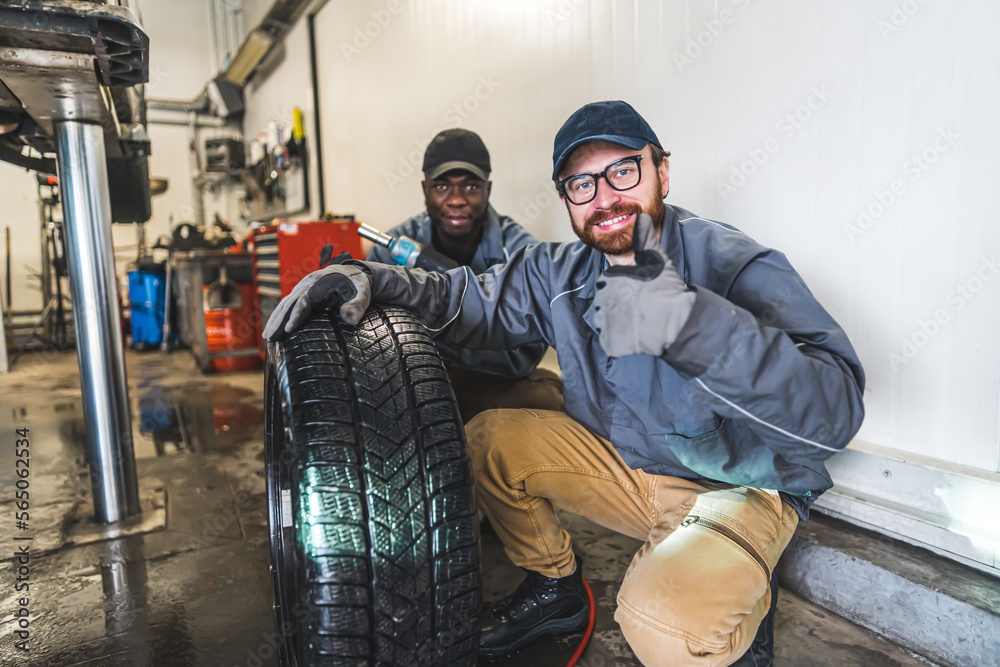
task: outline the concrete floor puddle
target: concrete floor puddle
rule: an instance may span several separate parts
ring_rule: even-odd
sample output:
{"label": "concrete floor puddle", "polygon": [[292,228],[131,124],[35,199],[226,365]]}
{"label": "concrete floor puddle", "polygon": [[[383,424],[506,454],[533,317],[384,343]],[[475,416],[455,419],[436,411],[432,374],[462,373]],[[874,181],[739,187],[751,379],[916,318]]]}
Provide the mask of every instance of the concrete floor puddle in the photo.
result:
{"label": "concrete floor puddle", "polygon": [[139,409],[139,430],[141,434],[153,440],[155,453],[159,456],[177,453],[191,453],[224,452],[245,441],[262,439],[263,415],[258,395],[251,390],[222,383],[189,382],[175,386],[157,385],[140,390],[138,399]]}

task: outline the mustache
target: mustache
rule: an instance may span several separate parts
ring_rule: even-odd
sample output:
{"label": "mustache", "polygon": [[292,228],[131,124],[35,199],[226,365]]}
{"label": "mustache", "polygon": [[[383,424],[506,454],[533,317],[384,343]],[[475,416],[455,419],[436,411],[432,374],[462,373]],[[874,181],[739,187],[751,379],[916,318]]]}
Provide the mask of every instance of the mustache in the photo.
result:
{"label": "mustache", "polygon": [[585,221],[586,227],[595,226],[600,223],[618,216],[623,215],[640,214],[643,210],[642,206],[637,203],[632,203],[628,204],[616,204],[606,212],[591,214]]}

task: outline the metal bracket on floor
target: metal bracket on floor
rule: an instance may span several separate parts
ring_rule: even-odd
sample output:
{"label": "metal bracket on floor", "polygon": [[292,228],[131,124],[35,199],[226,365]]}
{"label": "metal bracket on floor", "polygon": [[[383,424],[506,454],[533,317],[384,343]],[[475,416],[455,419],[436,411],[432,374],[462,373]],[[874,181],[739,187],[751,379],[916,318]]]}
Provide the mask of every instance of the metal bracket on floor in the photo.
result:
{"label": "metal bracket on floor", "polygon": [[167,524],[166,511],[166,492],[164,488],[156,488],[139,494],[140,513],[136,515],[112,524],[104,524],[96,522],[94,516],[85,503],[78,504],[69,518],[69,525],[66,531],[63,546],[76,546],[164,530]]}

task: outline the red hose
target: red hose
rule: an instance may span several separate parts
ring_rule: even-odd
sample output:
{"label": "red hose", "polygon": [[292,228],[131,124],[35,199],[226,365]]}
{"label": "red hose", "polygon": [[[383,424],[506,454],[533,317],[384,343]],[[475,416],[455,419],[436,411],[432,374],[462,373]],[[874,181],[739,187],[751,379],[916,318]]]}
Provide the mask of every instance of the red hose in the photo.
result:
{"label": "red hose", "polygon": [[584,577],[582,581],[588,596],[590,608],[588,625],[582,638],[575,652],[565,667],[574,667],[584,651],[592,635],[595,624],[595,603],[592,591],[587,581]]}

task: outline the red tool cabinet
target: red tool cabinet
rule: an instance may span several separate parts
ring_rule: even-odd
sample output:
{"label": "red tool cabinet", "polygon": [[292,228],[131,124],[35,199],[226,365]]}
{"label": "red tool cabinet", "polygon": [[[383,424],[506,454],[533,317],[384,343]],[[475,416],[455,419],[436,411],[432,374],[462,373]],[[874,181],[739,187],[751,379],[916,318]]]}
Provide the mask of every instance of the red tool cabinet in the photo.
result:
{"label": "red tool cabinet", "polygon": [[[336,220],[332,221],[277,221],[273,224],[253,230],[249,233],[247,241],[252,257],[253,279],[257,319],[260,324],[257,331],[262,331],[268,319],[282,297],[286,296],[305,275],[319,268],[319,259],[322,248],[329,242],[334,246],[333,257],[346,250],[354,258],[363,259],[361,244],[357,232],[360,223],[352,220]],[[264,357],[264,348],[261,342],[260,353]]]}

